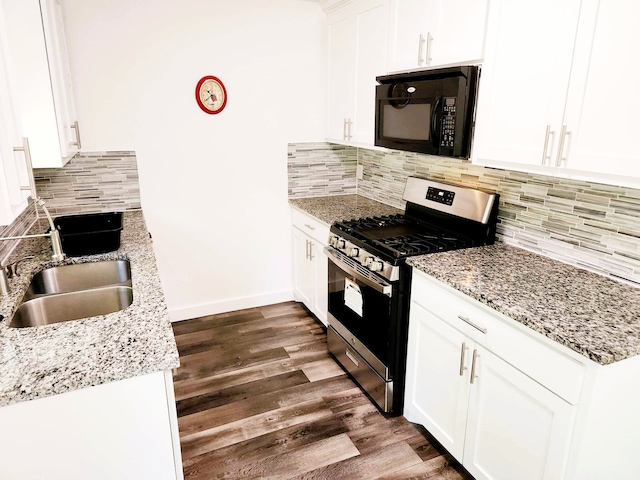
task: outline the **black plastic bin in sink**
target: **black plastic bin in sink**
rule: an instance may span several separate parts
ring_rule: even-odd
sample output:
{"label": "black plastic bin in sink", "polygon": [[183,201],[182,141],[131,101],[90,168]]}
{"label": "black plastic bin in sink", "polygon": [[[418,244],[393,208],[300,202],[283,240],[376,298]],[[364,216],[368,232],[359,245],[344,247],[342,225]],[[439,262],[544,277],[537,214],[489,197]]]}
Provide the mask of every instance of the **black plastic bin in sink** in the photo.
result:
{"label": "black plastic bin in sink", "polygon": [[120,247],[120,237],[122,229],[122,212],[73,215],[59,217],[54,220],[54,226],[59,230],[64,253],[68,256],[79,256],[110,252],[116,250]]}

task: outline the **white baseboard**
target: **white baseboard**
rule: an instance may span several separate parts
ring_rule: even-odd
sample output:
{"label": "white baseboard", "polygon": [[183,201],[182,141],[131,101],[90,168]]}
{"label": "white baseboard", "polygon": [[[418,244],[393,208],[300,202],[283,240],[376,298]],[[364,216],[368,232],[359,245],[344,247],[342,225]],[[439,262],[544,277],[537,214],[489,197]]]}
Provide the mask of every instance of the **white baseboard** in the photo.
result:
{"label": "white baseboard", "polygon": [[294,300],[294,295],[292,289],[255,296],[238,298],[174,309],[169,309],[169,314],[171,322],[175,322],[183,320],[233,311],[275,304]]}

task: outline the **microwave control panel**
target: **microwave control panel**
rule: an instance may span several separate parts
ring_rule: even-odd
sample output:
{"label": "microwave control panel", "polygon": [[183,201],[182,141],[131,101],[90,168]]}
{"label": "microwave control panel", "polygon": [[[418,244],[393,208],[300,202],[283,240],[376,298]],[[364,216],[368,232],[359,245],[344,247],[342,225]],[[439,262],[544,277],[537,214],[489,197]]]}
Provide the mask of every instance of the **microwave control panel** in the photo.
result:
{"label": "microwave control panel", "polygon": [[442,123],[440,141],[440,147],[454,147],[454,138],[456,114],[456,97],[444,97],[443,102]]}

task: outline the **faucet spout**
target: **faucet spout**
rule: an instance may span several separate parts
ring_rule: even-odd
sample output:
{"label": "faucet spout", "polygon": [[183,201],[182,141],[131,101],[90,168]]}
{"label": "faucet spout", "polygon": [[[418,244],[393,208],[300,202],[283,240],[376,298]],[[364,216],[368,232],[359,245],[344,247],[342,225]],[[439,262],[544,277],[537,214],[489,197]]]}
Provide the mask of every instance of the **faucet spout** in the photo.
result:
{"label": "faucet spout", "polygon": [[41,206],[44,211],[50,226],[49,232],[42,234],[25,235],[6,237],[0,237],[0,241],[7,240],[19,240],[28,238],[49,237],[51,241],[53,254],[52,255],[52,260],[57,261],[64,260],[65,256],[66,256],[63,251],[59,232],[56,228],[43,200],[37,197],[34,201],[35,204]]}

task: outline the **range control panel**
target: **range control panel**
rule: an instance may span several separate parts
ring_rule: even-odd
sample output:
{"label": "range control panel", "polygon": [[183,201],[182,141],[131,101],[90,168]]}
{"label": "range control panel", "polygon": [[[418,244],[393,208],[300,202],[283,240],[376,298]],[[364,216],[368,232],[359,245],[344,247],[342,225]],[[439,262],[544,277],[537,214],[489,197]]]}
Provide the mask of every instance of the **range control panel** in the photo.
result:
{"label": "range control panel", "polygon": [[427,191],[426,199],[450,206],[452,205],[455,196],[455,192],[429,187]]}
{"label": "range control panel", "polygon": [[443,102],[442,125],[441,129],[440,144],[441,147],[454,147],[455,122],[456,120],[456,97],[444,97]]}

